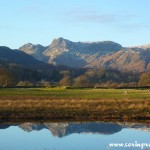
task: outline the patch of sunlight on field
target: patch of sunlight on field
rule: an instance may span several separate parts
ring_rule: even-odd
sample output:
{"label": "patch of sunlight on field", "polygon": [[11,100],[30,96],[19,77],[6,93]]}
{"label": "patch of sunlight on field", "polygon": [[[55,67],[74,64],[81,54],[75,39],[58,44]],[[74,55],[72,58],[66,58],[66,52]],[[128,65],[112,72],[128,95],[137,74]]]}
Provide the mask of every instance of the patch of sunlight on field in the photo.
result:
{"label": "patch of sunlight on field", "polygon": [[53,98],[69,98],[90,99],[122,99],[126,98],[133,99],[139,99],[144,98],[149,99],[150,97],[150,93],[148,90],[130,89],[126,90],[128,89],[66,89],[66,87],[56,87],[52,88],[24,88],[20,89],[14,88],[1,88],[0,91],[0,96],[23,96],[45,96]]}

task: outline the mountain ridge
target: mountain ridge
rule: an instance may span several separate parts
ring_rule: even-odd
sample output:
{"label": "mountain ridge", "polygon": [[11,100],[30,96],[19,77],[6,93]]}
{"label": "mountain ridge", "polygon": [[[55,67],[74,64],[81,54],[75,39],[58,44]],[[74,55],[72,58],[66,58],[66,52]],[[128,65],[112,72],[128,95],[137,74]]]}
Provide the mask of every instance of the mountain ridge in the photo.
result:
{"label": "mountain ridge", "polygon": [[22,51],[19,51],[15,49],[13,50],[8,47],[4,46],[0,46],[0,60],[9,65],[9,64],[13,63],[17,65],[22,66],[26,68],[33,69],[42,69],[42,70],[46,68],[53,68],[53,66],[45,63],[44,62],[37,59],[36,59],[30,55],[29,55],[26,53]]}
{"label": "mountain ridge", "polygon": [[[47,61],[43,60],[44,62],[51,63],[57,65],[65,65],[71,67],[84,67],[90,62],[94,59],[98,57],[98,56],[105,55],[105,53],[109,53],[117,51],[123,48],[122,47],[120,44],[110,41],[109,41],[89,42],[73,42],[63,38],[57,38],[59,39],[54,39],[50,45],[46,47],[44,51],[41,50],[41,53],[42,57],[46,57],[50,59]],[[24,45],[18,49],[22,51],[23,51],[33,56],[38,59],[39,59],[38,57],[34,55],[34,52],[36,52],[36,48],[32,47],[32,49],[29,48],[29,46]],[[32,55],[31,53],[32,50]]]}
{"label": "mountain ridge", "polygon": [[[69,40],[62,38],[57,38],[52,41],[50,45],[47,46],[42,49],[38,48],[38,50],[37,49],[37,45],[32,44],[32,48],[31,49],[27,46],[25,45],[19,48],[19,50],[23,51],[35,57],[35,58],[50,64],[58,65],[62,65],[75,68],[95,68],[99,69],[100,68],[113,69],[118,70],[124,72],[134,72],[141,73],[146,71],[148,66],[150,62],[150,44],[140,45],[141,46],[128,47],[124,47],[121,45],[112,41],[107,41],[85,42],[73,42]],[[40,59],[38,56],[37,50],[39,53],[40,50]]]}

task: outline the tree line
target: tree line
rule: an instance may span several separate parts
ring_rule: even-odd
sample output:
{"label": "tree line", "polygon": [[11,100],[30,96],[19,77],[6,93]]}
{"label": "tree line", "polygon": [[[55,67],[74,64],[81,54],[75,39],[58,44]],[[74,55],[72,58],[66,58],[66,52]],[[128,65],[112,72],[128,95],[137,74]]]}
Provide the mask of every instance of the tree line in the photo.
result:
{"label": "tree line", "polygon": [[150,86],[150,71],[145,72],[141,74],[130,72],[121,72],[117,70],[107,69],[102,68],[100,69],[75,69],[65,68],[54,69],[52,72],[48,71],[33,70],[25,68],[17,67],[13,67],[11,68],[0,66],[0,87],[15,86],[47,86],[45,87],[52,86],[65,86],[86,87],[96,87],[94,88],[101,87],[126,87],[131,86],[129,87],[146,86]]}

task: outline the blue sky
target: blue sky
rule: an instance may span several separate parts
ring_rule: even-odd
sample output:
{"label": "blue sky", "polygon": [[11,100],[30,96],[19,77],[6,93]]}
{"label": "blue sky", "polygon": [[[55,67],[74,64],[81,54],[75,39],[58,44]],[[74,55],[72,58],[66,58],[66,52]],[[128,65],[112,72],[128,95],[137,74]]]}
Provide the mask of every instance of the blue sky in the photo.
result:
{"label": "blue sky", "polygon": [[54,38],[63,37],[72,41],[98,41],[109,40],[117,42],[125,46],[130,46],[146,44],[150,44],[150,0],[0,0],[0,45],[4,45],[13,48],[17,48],[28,42],[35,44],[49,45]]}

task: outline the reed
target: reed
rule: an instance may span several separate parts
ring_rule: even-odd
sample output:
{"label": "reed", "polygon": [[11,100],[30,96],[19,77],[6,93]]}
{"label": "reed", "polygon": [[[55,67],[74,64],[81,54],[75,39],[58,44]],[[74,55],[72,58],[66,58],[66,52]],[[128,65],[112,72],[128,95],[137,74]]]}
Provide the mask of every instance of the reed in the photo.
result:
{"label": "reed", "polygon": [[17,89],[0,89],[0,121],[8,120],[12,121],[20,119],[43,120],[103,120],[108,120],[106,119],[113,120],[150,120],[150,94],[145,90],[128,90],[128,95],[123,94],[124,89],[107,89],[109,90],[103,89],[95,90],[91,89],[81,90],[77,90],[41,89],[24,89],[22,95],[14,93],[17,92]]}

